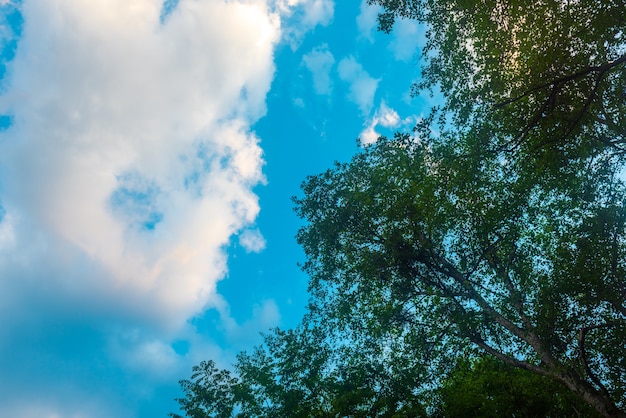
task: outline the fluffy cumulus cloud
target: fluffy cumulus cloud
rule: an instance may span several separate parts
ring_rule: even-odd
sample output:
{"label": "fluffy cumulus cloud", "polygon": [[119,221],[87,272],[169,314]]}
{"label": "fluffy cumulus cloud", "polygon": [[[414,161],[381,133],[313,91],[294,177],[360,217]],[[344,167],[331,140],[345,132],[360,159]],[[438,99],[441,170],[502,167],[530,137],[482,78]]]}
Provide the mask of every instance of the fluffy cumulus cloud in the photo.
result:
{"label": "fluffy cumulus cloud", "polygon": [[372,108],[375,95],[380,79],[373,78],[352,55],[341,60],[338,65],[338,71],[340,79],[348,83],[349,88],[348,99],[355,103],[359,108],[363,115],[368,115]]}
{"label": "fluffy cumulus cloud", "polygon": [[316,93],[320,95],[330,95],[332,91],[331,71],[335,62],[334,55],[329,51],[327,43],[314,48],[311,52],[309,52],[303,56],[303,62],[306,67],[311,73],[313,80],[313,86]]}
{"label": "fluffy cumulus cloud", "polygon": [[[281,36],[281,8],[262,0],[233,1],[191,0],[172,1],[165,20],[162,0],[26,0],[20,8],[25,22],[16,55],[8,66],[0,99],[0,115],[11,115],[12,125],[0,133],[0,310],[0,359],[1,374],[15,376],[11,383],[0,377],[0,416],[74,417],[129,416],[123,399],[103,405],[102,385],[82,386],[72,381],[88,381],[94,372],[101,379],[118,379],[109,364],[135,364],[139,374],[160,369],[159,378],[168,378],[181,367],[181,357],[194,362],[193,352],[214,350],[212,344],[199,342],[182,354],[171,344],[176,338],[190,341],[197,338],[185,321],[206,308],[223,306],[215,285],[226,273],[226,248],[232,236],[245,229],[239,240],[250,252],[263,249],[263,237],[253,226],[260,207],[252,188],[262,182],[263,152],[249,127],[265,113],[265,98],[274,75],[273,50]],[[326,21],[332,17],[332,2],[305,0],[307,24]],[[27,376],[42,375],[41,367],[59,379],[53,387],[32,387],[32,397],[17,394],[17,388],[32,385]],[[274,305],[266,304],[257,313],[263,326],[279,317]],[[79,341],[63,328],[69,326],[84,333]],[[100,357],[96,371],[85,365]],[[145,394],[138,383],[131,396]],[[300,1],[290,0],[281,7],[297,6]],[[41,345],[50,345],[44,356]]]}
{"label": "fluffy cumulus cloud", "polygon": [[[264,113],[264,99],[273,74],[272,49],[279,33],[278,24],[261,4],[182,1],[164,26],[159,25],[160,2],[152,1],[74,1],[29,1],[24,4],[25,28],[9,77],[10,88],[0,102],[3,112],[14,115],[14,125],[5,133],[1,145],[2,195],[7,233],[15,238],[3,251],[2,275],[7,292],[20,291],[7,277],[31,275],[59,285],[68,284],[74,295],[62,295],[70,300],[97,297],[106,305],[108,294],[114,287],[116,308],[139,305],[145,297],[158,301],[159,309],[148,303],[141,310],[148,315],[179,322],[206,304],[224,268],[224,254],[220,249],[234,232],[253,221],[259,209],[251,187],[262,181],[262,157],[257,138],[248,131],[249,124]],[[79,264],[98,268],[99,275],[85,275]],[[39,260],[39,266],[31,266],[26,260]]]}

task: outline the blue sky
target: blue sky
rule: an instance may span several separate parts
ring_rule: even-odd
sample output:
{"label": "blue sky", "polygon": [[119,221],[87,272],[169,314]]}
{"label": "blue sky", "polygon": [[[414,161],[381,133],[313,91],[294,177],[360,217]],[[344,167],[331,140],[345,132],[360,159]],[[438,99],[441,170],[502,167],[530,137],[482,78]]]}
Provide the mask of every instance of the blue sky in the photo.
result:
{"label": "blue sky", "polygon": [[379,135],[410,129],[433,101],[428,97],[410,98],[410,85],[418,76],[419,46],[424,43],[423,30],[413,22],[400,21],[391,36],[376,32],[377,10],[360,1],[302,0],[53,0],[0,0],[0,317],[0,415],[20,418],[159,417],[177,409],[178,379],[189,377],[191,366],[210,358],[226,368],[237,353],[260,343],[259,333],[273,326],[292,327],[300,321],[307,299],[307,278],[296,265],[304,259],[294,237],[300,224],[289,201],[305,177],[328,169],[335,160],[345,161],[358,150],[357,138],[369,144]]}

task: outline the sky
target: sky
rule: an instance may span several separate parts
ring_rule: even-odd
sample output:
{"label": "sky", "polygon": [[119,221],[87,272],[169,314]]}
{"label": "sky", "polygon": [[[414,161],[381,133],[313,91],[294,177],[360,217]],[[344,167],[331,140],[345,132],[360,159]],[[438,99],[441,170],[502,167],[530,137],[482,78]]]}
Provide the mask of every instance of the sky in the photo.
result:
{"label": "sky", "polygon": [[23,418],[125,418],[164,417],[179,410],[174,399],[182,395],[177,380],[190,377],[192,366],[208,358],[227,368],[238,353],[261,343],[260,333],[271,328],[297,326],[307,305],[307,278],[297,265],[305,259],[294,238],[302,223],[293,212],[292,196],[299,195],[302,181],[331,167],[334,161],[345,161],[380,135],[409,130],[428,110],[434,98],[410,96],[410,84],[419,77],[420,47],[425,41],[423,28],[410,21],[399,21],[390,35],[376,31],[378,9],[358,0],[0,0],[0,416]]}

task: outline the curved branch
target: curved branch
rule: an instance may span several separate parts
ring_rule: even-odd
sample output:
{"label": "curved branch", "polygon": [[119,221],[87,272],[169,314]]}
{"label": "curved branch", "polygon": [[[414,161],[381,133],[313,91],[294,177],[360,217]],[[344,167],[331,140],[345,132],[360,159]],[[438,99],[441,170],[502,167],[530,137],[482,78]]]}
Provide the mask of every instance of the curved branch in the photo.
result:
{"label": "curved branch", "polygon": [[611,399],[610,394],[607,389],[600,380],[593,372],[588,364],[587,355],[585,347],[585,339],[588,332],[592,330],[597,329],[612,327],[618,325],[614,323],[607,323],[599,325],[582,327],[579,331],[578,339],[579,351],[580,357],[586,372],[587,376],[591,379],[593,383],[597,385],[605,396],[609,399]]}

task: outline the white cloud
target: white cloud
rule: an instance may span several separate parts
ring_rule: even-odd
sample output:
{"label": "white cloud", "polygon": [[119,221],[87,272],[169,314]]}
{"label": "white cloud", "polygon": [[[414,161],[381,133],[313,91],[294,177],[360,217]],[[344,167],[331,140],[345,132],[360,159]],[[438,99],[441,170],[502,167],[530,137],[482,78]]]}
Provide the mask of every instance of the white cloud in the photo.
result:
{"label": "white cloud", "polygon": [[402,124],[410,123],[413,119],[409,118],[401,120],[397,112],[393,109],[387,106],[385,102],[382,102],[372,118],[367,123],[365,128],[360,135],[361,144],[365,146],[375,143],[381,134],[377,132],[376,128],[379,126],[390,129],[395,128]]}
{"label": "white cloud", "polygon": [[[248,126],[265,112],[265,96],[273,75],[272,49],[279,36],[279,24],[260,4],[181,1],[165,26],[158,26],[159,2],[148,0],[78,1],[31,1],[24,4],[26,23],[17,56],[11,66],[9,91],[0,100],[3,110],[14,115],[16,122],[4,135],[0,155],[3,182],[1,192],[3,204],[12,222],[15,255],[37,261],[39,280],[71,283],[76,298],[94,297],[136,310],[137,303],[153,300],[139,309],[149,316],[179,324],[207,304],[226,267],[222,247],[237,230],[253,222],[260,207],[250,188],[262,181],[262,152]],[[24,274],[22,265],[6,262],[1,267],[4,280]],[[97,277],[75,267],[78,260],[102,272]]]}
{"label": "white cloud", "polygon": [[129,352],[119,353],[122,360],[126,363],[126,367],[145,373],[152,375],[151,377],[164,380],[175,379],[178,367],[181,362],[179,357],[170,345],[158,339],[146,341],[135,341],[130,346]]}
{"label": "white cloud", "polygon": [[264,249],[266,245],[266,242],[260,231],[257,229],[247,229],[240,234],[239,238],[239,242],[244,248],[248,252],[258,253]]}
{"label": "white cloud", "polygon": [[380,79],[376,79],[370,76],[356,60],[352,55],[341,60],[338,65],[339,77],[349,84],[349,89],[348,98],[356,104],[364,115],[368,115],[372,108],[375,94]]}
{"label": "white cloud", "polygon": [[305,9],[305,19],[303,20],[303,24],[309,27],[313,27],[319,24],[324,26],[329,24],[332,21],[334,13],[334,1],[330,0],[306,0],[303,2]]}
{"label": "white cloud", "polygon": [[318,25],[325,26],[329,25],[332,21],[334,16],[334,0],[276,0],[276,8],[285,19],[287,24],[283,29],[283,38],[291,44],[292,49],[298,49],[305,33],[313,29]]}
{"label": "white cloud", "polygon": [[360,12],[356,19],[358,29],[361,37],[373,42],[372,31],[377,27],[378,21],[378,16],[382,9],[379,5],[372,5],[368,4],[367,0],[362,0],[360,6]]}
{"label": "white cloud", "polygon": [[[199,333],[189,319],[207,308],[216,308],[228,340],[258,342],[258,331],[280,323],[280,312],[273,300],[260,303],[249,320],[235,321],[229,314],[228,304],[216,291],[217,282],[227,275],[226,247],[234,235],[249,251],[261,250],[264,240],[253,224],[260,208],[253,187],[264,181],[262,151],[250,128],[265,112],[265,100],[274,72],[274,49],[281,38],[296,45],[307,31],[333,21],[333,0],[181,0],[167,3],[176,4],[161,25],[162,0],[30,0],[23,2],[0,1],[20,6],[26,21],[15,59],[9,64],[0,99],[0,114],[12,114],[14,125],[0,134],[0,201],[7,214],[0,216],[0,317],[0,377],[0,402],[0,416],[31,417],[100,417],[154,416],[135,412],[141,402],[149,403],[153,381],[175,385],[178,377],[187,377],[191,366],[207,358],[222,359],[222,366],[231,358],[210,339],[216,334]],[[378,80],[372,78],[352,56],[343,60],[338,72],[349,85],[350,97],[365,114],[371,110]],[[178,353],[171,343],[177,339],[191,344],[188,353]],[[304,105],[302,98],[294,98],[295,105]]]}
{"label": "white cloud", "polygon": [[295,12],[296,13],[301,15],[300,24],[304,26],[306,29],[310,29],[318,25],[327,25],[332,21],[334,13],[334,0],[278,0],[276,3],[277,7],[283,15],[289,15]]}
{"label": "white cloud", "polygon": [[314,48],[310,53],[303,55],[303,63],[311,73],[313,78],[313,86],[317,94],[322,95],[330,95],[332,92],[332,81],[330,75],[330,73],[335,62],[333,54],[328,49],[327,43]]}

